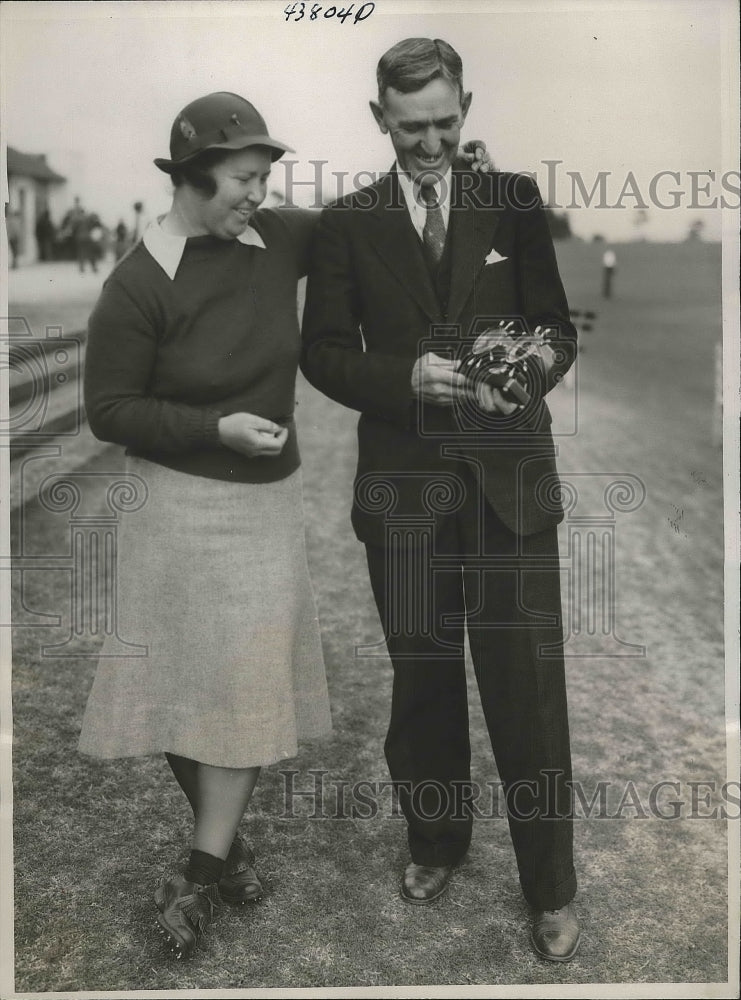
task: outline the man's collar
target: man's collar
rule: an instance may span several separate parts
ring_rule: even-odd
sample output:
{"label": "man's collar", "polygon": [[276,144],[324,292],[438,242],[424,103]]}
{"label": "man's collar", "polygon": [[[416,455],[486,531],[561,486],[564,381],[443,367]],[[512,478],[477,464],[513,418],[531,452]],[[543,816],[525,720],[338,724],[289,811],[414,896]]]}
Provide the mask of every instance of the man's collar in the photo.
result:
{"label": "man's collar", "polygon": [[[395,164],[394,167],[409,215],[416,229],[421,236],[427,215],[427,206],[420,193],[419,186]],[[437,207],[441,208],[443,223],[447,229],[451,203],[451,187],[453,182],[452,167],[448,169],[433,186],[435,186]]]}
{"label": "man's collar", "polygon": [[[154,259],[162,268],[171,280],[175,278],[186,244],[186,237],[170,234],[163,230],[159,219],[150,223],[143,235],[143,242],[146,248]],[[249,225],[237,238],[240,243],[266,249],[266,245],[258,232]]]}
{"label": "man's collar", "polygon": [[[419,185],[414,182],[409,175],[399,168],[397,161],[392,168],[396,171],[400,186],[411,212],[414,206],[425,209],[426,207],[419,193]],[[452,167],[448,167],[445,174],[439,175],[439,179],[432,184],[436,191],[438,204],[442,207],[450,204],[452,177]]]}

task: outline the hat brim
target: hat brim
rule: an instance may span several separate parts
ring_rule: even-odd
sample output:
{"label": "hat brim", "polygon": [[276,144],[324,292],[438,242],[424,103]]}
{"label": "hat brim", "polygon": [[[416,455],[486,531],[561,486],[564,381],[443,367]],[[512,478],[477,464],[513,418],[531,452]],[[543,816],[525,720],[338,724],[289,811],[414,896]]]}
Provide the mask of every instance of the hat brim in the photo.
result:
{"label": "hat brim", "polygon": [[287,152],[292,153],[296,150],[266,135],[254,135],[237,137],[217,143],[212,143],[183,158],[176,160],[161,158],[155,158],[154,163],[159,169],[167,173],[171,173],[178,168],[191,162],[210,149],[238,150],[255,146],[265,147],[271,150],[271,159],[274,163]]}

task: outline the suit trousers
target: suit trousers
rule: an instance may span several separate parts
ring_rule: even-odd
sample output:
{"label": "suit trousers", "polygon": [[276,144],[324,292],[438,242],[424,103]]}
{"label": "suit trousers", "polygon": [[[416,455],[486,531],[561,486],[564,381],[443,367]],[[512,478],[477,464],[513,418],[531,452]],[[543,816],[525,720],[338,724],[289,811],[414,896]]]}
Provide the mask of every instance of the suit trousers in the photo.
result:
{"label": "suit trousers", "polygon": [[557,531],[555,526],[531,535],[516,535],[503,524],[484,496],[471,472],[461,464],[464,499],[456,511],[447,515],[435,531],[409,525],[407,531],[391,526],[385,547],[366,545],[370,578],[394,672],[391,718],[384,748],[390,772],[407,824],[411,860],[424,865],[453,865],[463,859],[471,839],[473,818],[467,690],[464,651],[464,626],[467,630],[475,676],[502,788],[523,894],[537,910],[561,908],[576,894],[572,844],[571,762],[564,672]]}

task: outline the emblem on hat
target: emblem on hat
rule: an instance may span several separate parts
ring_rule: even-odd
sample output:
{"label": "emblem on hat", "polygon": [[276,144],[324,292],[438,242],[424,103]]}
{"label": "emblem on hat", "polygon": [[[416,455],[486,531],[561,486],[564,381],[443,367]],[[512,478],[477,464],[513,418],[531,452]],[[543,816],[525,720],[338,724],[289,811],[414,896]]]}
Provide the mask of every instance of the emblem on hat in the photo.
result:
{"label": "emblem on hat", "polygon": [[191,123],[184,117],[179,120],[179,128],[185,139],[189,141],[195,138],[197,134],[195,129]]}

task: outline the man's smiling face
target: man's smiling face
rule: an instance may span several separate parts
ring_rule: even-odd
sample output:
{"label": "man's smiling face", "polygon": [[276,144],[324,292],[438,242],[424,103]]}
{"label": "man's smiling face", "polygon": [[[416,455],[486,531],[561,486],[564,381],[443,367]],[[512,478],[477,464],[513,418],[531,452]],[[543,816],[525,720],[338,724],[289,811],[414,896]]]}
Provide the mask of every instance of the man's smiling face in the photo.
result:
{"label": "man's smiling face", "polygon": [[472,96],[469,92],[461,97],[458,87],[441,77],[431,81],[423,88],[415,92],[403,93],[390,87],[386,90],[381,105],[371,101],[372,111],[382,133],[390,135],[400,169],[409,174],[412,180],[421,180],[426,173],[443,175],[455,159],[460,140],[460,131],[468,111]]}

